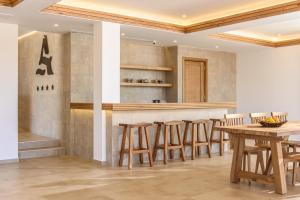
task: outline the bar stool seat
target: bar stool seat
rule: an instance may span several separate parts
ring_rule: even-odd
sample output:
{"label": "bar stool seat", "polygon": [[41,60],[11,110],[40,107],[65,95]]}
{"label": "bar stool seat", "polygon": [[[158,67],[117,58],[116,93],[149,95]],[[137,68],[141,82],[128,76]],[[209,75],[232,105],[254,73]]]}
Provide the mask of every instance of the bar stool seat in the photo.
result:
{"label": "bar stool seat", "polygon": [[[119,167],[123,166],[123,162],[124,154],[127,153],[128,155],[128,169],[132,169],[133,161],[133,155],[135,154],[139,154],[140,158],[140,163],[143,164],[144,162],[143,155],[144,153],[148,153],[148,157],[150,166],[152,167],[153,165],[152,153],[150,139],[150,130],[149,130],[152,125],[151,123],[137,123],[135,124],[119,124],[120,127],[123,127],[122,140],[120,154]],[[138,136],[139,146],[138,148],[134,147],[134,129],[138,129]],[[126,150],[125,145],[126,147],[127,130],[129,130],[129,138],[128,147]],[[144,131],[146,142],[146,147],[143,146],[143,129]]]}
{"label": "bar stool seat", "polygon": [[[200,154],[200,150],[201,146],[207,146],[207,148],[208,156],[211,157],[211,151],[207,128],[209,123],[209,120],[203,119],[199,119],[201,120],[183,120],[185,123],[184,139],[183,142],[184,147],[187,146],[191,146],[192,150],[192,160],[196,159],[195,158],[196,149],[197,147],[197,152],[199,156]],[[200,130],[201,126],[202,125],[204,129],[205,141],[201,140],[201,134]],[[190,126],[192,126],[191,136],[191,140],[189,141],[187,140]]]}
{"label": "bar stool seat", "polygon": [[225,144],[229,144],[230,142],[229,136],[228,138],[225,138],[225,133],[223,131],[219,131],[219,139],[217,139],[214,137],[216,132],[215,128],[217,125],[221,126],[225,126],[226,122],[226,120],[222,118],[211,118],[210,121],[212,121],[212,126],[211,130],[210,143],[211,147],[214,144],[219,144],[219,152],[220,156],[223,156],[224,152],[224,148]]}
{"label": "bar stool seat", "polygon": [[[170,159],[174,159],[174,150],[178,149],[180,152],[180,156],[183,162],[184,161],[185,161],[184,151],[182,142],[181,133],[181,125],[184,123],[181,121],[172,121],[164,122],[158,121],[160,122],[155,122],[153,123],[157,125],[157,128],[155,136],[155,142],[153,154],[153,160],[155,161],[157,157],[157,153],[159,149],[163,150],[164,152],[163,156],[164,160],[164,164],[167,164],[168,156],[167,156],[169,149],[170,151]],[[175,143],[174,138],[174,129],[176,129],[177,135],[178,143]],[[160,141],[161,130],[163,130],[163,144],[160,144],[159,139]],[[168,136],[168,127],[169,129],[169,137]],[[168,137],[169,139],[169,141],[168,142]]]}

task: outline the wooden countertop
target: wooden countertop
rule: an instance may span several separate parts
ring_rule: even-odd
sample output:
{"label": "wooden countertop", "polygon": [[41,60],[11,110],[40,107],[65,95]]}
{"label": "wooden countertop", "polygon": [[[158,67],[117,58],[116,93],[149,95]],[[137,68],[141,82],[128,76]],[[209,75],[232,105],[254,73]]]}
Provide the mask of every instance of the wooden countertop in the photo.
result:
{"label": "wooden countertop", "polygon": [[[117,111],[129,111],[148,110],[169,110],[190,109],[207,109],[228,108],[236,108],[236,103],[230,102],[219,102],[217,103],[160,103],[158,104],[150,103],[106,103],[102,104],[102,110]],[[92,110],[93,108],[93,104],[91,103],[71,103],[71,109],[83,109]]]}

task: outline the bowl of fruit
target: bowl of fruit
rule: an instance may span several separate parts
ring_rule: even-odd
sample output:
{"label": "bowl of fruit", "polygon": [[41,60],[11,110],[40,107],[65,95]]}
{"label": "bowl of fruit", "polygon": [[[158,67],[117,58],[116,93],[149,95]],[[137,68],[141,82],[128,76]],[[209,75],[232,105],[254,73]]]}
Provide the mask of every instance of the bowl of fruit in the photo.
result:
{"label": "bowl of fruit", "polygon": [[280,121],[278,117],[270,117],[266,118],[266,119],[259,122],[263,127],[280,127],[288,121]]}

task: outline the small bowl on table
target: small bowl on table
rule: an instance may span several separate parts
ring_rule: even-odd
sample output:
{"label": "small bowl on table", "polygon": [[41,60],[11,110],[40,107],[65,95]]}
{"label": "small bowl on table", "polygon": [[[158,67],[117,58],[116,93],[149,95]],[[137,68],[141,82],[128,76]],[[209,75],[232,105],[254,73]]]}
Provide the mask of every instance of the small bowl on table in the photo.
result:
{"label": "small bowl on table", "polygon": [[271,123],[269,122],[261,121],[259,122],[263,127],[276,128],[280,127],[284,124],[288,122],[287,121],[279,122],[275,122]]}

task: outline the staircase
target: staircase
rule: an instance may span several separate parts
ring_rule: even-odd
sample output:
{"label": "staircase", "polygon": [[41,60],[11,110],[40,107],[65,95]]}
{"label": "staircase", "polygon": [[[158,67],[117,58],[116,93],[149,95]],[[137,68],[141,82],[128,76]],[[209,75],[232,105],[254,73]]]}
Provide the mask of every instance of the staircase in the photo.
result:
{"label": "staircase", "polygon": [[65,154],[65,148],[60,146],[60,142],[59,140],[35,135],[26,133],[26,136],[22,135],[21,138],[22,138],[21,140],[19,135],[19,159],[23,159],[38,158],[45,157],[60,156]]}

